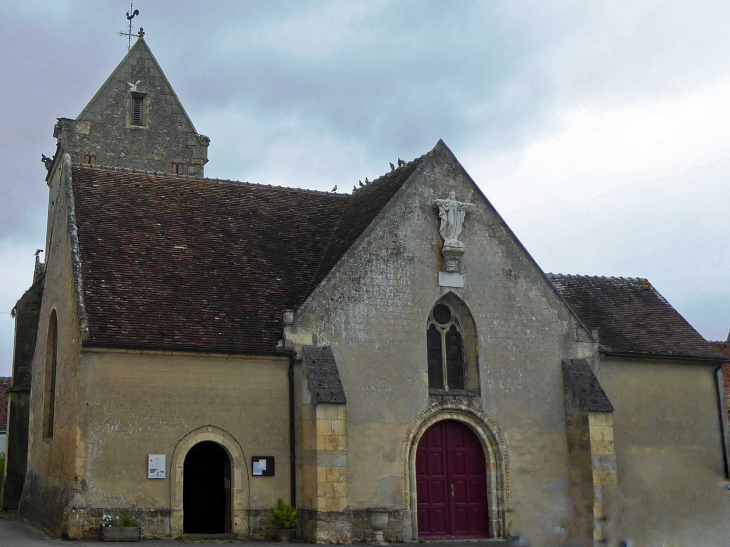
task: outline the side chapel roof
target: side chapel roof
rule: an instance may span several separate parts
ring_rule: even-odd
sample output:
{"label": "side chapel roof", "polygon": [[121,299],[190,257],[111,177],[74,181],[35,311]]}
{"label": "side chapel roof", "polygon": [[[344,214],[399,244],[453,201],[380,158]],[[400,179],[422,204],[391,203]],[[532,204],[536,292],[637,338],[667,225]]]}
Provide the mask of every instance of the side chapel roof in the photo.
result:
{"label": "side chapel roof", "polygon": [[601,348],[605,353],[652,357],[722,360],[722,358],[700,334],[689,324],[647,280],[642,278],[598,277],[573,275],[547,274],[554,286],[588,328],[598,330]]}
{"label": "side chapel roof", "polygon": [[88,345],[245,353],[274,352],[282,335],[282,309],[299,307],[421,163],[423,156],[392,171],[350,195],[337,194],[262,185],[75,164],[72,173],[85,301],[89,327]]}

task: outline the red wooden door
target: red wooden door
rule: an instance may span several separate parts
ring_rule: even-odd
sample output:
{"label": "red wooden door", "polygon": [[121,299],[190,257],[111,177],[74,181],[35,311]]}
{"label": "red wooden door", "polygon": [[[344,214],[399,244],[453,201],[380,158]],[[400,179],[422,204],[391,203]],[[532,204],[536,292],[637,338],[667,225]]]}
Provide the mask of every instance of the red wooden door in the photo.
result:
{"label": "red wooden door", "polygon": [[459,422],[447,420],[439,422],[430,427],[422,437],[417,448],[416,465],[419,539],[459,539],[488,537],[488,522],[485,457],[481,443],[469,427]]}

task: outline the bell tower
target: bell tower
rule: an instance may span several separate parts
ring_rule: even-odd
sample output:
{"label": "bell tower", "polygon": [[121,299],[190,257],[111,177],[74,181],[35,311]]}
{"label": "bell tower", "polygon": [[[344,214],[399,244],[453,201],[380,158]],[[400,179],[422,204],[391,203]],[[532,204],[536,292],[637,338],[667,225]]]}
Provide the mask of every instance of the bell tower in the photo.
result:
{"label": "bell tower", "polygon": [[54,128],[54,136],[57,140],[59,148],[70,155],[73,162],[174,173],[181,175],[204,176],[204,165],[208,162],[207,153],[210,140],[207,136],[198,133],[140,31],[136,42],[76,119],[59,118]]}

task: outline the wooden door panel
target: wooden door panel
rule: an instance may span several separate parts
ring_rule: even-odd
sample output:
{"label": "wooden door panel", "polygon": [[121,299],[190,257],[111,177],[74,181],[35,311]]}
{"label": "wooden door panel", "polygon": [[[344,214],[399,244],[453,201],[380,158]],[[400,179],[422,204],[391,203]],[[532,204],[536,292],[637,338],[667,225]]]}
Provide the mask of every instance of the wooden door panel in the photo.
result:
{"label": "wooden door panel", "polygon": [[459,539],[488,537],[487,499],[486,492],[486,468],[483,449],[479,440],[467,425],[451,420],[439,422],[430,427],[422,437],[417,448],[416,461],[418,533],[420,539]]}

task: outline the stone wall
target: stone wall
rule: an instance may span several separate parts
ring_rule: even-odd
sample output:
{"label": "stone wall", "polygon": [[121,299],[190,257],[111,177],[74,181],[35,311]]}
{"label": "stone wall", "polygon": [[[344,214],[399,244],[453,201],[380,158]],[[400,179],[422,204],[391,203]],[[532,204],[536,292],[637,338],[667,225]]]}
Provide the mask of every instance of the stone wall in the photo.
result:
{"label": "stone wall", "polygon": [[618,515],[617,500],[617,489],[618,479],[614,437],[613,418],[613,413],[605,412],[589,412],[588,417],[588,426],[590,442],[593,500],[593,538],[595,542],[617,541],[616,535]]}
{"label": "stone wall", "polygon": [[726,485],[716,383],[714,373],[716,365],[676,360],[613,358],[603,358],[597,376],[615,408],[613,419],[614,444],[618,469],[618,539],[647,547],[658,547],[664,545],[724,545],[730,535],[730,497]]}
{"label": "stone wall", "polygon": [[19,300],[16,305],[14,350],[12,383],[9,394],[9,406],[6,443],[5,479],[0,488],[0,510],[17,509],[22,491],[27,467],[28,433],[30,414],[30,395],[33,357],[35,352],[43,292],[43,278],[37,280]]}
{"label": "stone wall", "polygon": [[[403,542],[405,538],[403,530],[407,528],[411,519],[411,515],[409,511],[401,510],[388,511],[388,520],[384,534],[384,539],[389,542]],[[370,521],[370,510],[352,510],[352,541],[370,541],[373,537],[373,530]]]}
{"label": "stone wall", "polygon": [[[513,531],[523,532],[534,545],[553,545],[555,529],[571,521],[573,505],[568,493],[569,468],[562,390],[561,358],[594,356],[598,347],[561,301],[543,275],[445,146],[437,146],[392,200],[296,314],[295,328],[312,332],[314,345],[332,345],[347,397],[348,459],[348,497],[350,511],[379,507],[410,512],[413,502],[405,494],[410,472],[405,443],[413,420],[439,398],[428,395],[426,327],[432,305],[450,291],[470,309],[476,327],[480,385],[479,395],[467,394],[441,398],[464,399],[501,429],[509,452],[511,500],[500,503],[508,512]],[[475,203],[477,207],[467,213],[461,238],[466,249],[462,262],[464,288],[439,287],[439,273],[443,268],[438,218],[434,200],[448,196],[454,190],[459,201]],[[417,530],[402,529],[404,541],[417,537]]]}
{"label": "stone wall", "polygon": [[[183,175],[204,176],[209,138],[198,134],[144,40],[138,41],[76,120],[60,117],[54,135],[64,150],[71,155],[73,162],[88,163],[85,156],[93,156],[95,165],[112,166],[154,171],[171,172],[173,164],[183,164]],[[140,94],[143,98],[142,124],[131,124],[133,94]]]}
{"label": "stone wall", "polygon": [[[290,481],[288,393],[288,357],[264,357],[113,350],[87,348],[82,355],[82,432],[80,443],[84,456],[82,482],[83,490],[75,499],[72,509],[88,516],[83,522],[83,537],[93,537],[98,531],[98,511],[118,511],[131,508],[141,516],[144,537],[179,536],[183,531],[182,472],[186,451],[200,441],[211,440],[222,445],[231,457],[233,472],[233,534],[241,538],[261,539],[271,537],[268,511],[279,497],[289,501]],[[166,479],[147,479],[147,454],[165,454],[169,472]],[[276,474],[272,477],[251,476],[251,456],[274,455]],[[169,519],[159,519],[160,511],[169,511]]]}
{"label": "stone wall", "polygon": [[[70,162],[59,161],[49,181],[49,206],[46,251],[46,270],[42,303],[39,318],[37,340],[32,365],[30,410],[28,440],[28,470],[18,510],[19,518],[34,523],[55,536],[69,535],[67,516],[72,499],[77,494],[82,473],[77,456],[79,433],[78,415],[79,401],[78,397],[79,367],[82,336],[82,318],[79,314],[78,285],[72,260],[73,225],[68,221],[73,206],[69,172]],[[49,322],[53,310],[57,314],[58,354],[56,378],[55,417],[52,437],[43,436],[43,410]]]}
{"label": "stone wall", "polygon": [[[305,360],[304,373],[300,375],[299,393],[298,428],[300,439],[298,445],[300,450],[298,471],[301,475],[299,489],[299,518],[298,533],[303,539],[315,543],[350,543],[352,527],[348,499],[347,404],[318,403],[310,388],[308,377],[311,373]],[[287,341],[292,344],[294,337],[288,329]]]}

